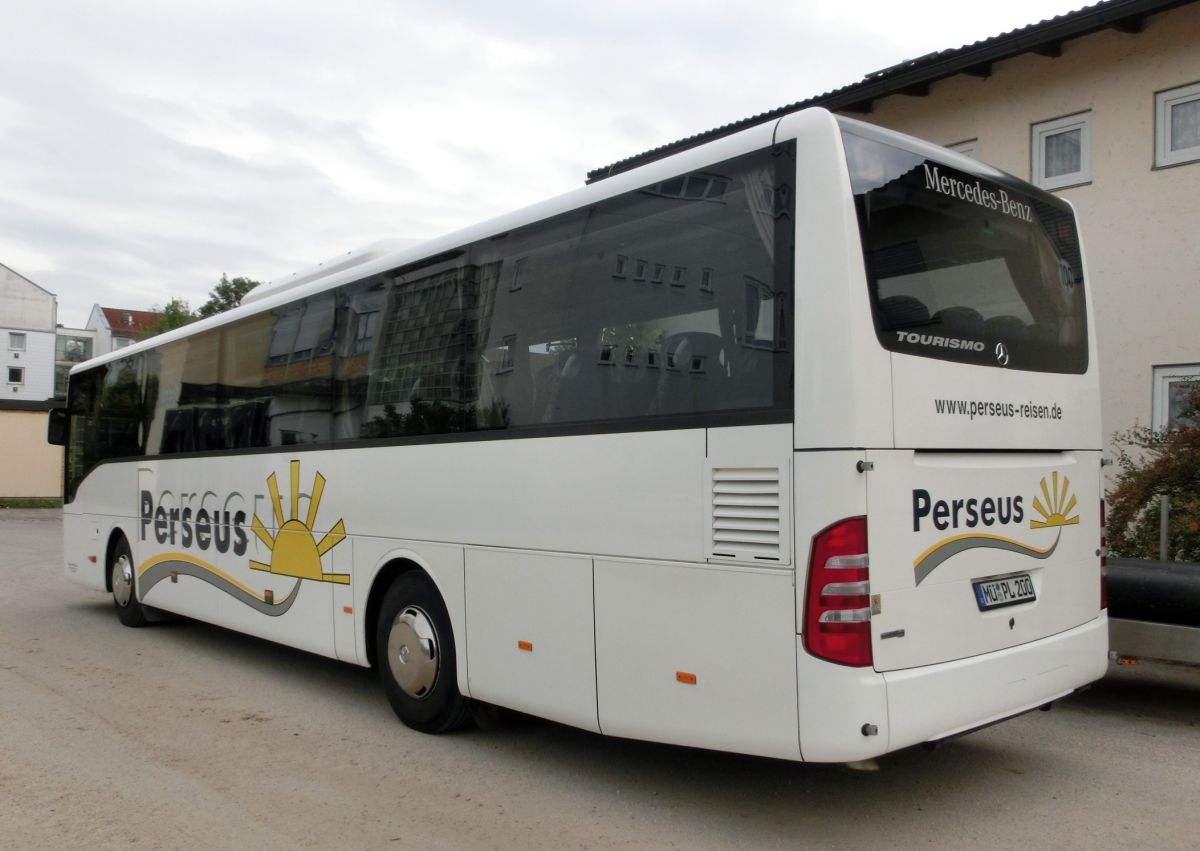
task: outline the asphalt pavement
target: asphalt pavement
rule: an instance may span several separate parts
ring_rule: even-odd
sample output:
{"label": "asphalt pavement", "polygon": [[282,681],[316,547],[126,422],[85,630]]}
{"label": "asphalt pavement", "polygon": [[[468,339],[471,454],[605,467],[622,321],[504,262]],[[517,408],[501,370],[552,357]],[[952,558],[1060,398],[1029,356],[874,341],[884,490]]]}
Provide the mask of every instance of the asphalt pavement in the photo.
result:
{"label": "asphalt pavement", "polygon": [[951,742],[931,753],[915,748],[882,758],[879,772],[861,773],[841,766],[807,765],[607,738],[534,719],[487,731],[472,729],[436,738],[412,732],[396,721],[371,672],[182,618],[139,630],[121,627],[106,596],[66,582],[61,567],[61,521],[56,511],[2,510],[0,519],[0,849],[97,848],[549,848],[1196,848],[1200,837],[1200,668],[1152,663],[1112,667],[1108,678],[1046,713],[1036,712]]}

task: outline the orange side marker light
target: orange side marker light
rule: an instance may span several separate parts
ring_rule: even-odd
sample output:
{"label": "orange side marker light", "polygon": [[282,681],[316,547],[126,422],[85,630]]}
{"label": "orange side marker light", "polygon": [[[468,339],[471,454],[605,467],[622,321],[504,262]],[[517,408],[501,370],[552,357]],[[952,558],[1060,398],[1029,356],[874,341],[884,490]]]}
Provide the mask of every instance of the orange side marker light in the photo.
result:
{"label": "orange side marker light", "polygon": [[342,607],[345,614],[353,614],[353,607],[348,605]]}
{"label": "orange side marker light", "polygon": [[89,562],[93,563],[97,563],[97,556],[95,555],[90,555],[87,557]]}
{"label": "orange side marker light", "polygon": [[522,651],[529,652],[533,652],[533,646],[532,642],[522,640],[518,640],[517,645],[518,649]]}
{"label": "orange side marker light", "polygon": [[676,671],[676,681],[688,685],[697,685],[697,676],[693,673],[681,671]]}

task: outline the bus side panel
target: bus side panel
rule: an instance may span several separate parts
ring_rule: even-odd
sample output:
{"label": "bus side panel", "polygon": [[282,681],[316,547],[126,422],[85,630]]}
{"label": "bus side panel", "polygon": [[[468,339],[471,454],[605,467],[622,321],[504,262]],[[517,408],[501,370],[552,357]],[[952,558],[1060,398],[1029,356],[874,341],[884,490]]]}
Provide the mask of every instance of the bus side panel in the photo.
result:
{"label": "bus side panel", "polygon": [[833,117],[823,111],[810,111],[782,119],[777,138],[795,134],[799,150],[796,199],[795,448],[802,449],[891,446],[893,442],[889,355],[876,342],[871,316],[860,237],[840,135]]}
{"label": "bus side panel", "polygon": [[[137,506],[133,499],[136,494],[137,469],[135,464],[115,463],[98,465],[80,484],[74,501],[64,506],[64,558],[67,578],[97,590],[106,590],[106,566],[107,545],[113,533],[119,530],[128,540],[136,563],[139,556],[136,516],[130,511]],[[78,509],[87,505],[86,514]]]}
{"label": "bus side panel", "polygon": [[796,612],[795,633],[803,632],[803,615],[810,554],[813,538],[824,529],[846,518],[865,515],[867,511],[867,496],[866,475],[858,471],[858,464],[865,460],[867,454],[861,450],[796,452],[794,456],[794,503],[796,507]]}
{"label": "bus side panel", "polygon": [[597,560],[595,567],[596,630],[596,669],[601,730],[610,735],[795,760],[800,758],[796,710],[795,649],[793,638],[792,572],[732,567],[711,567]]}
{"label": "bus side panel", "polygon": [[477,699],[597,732],[595,660],[592,559],[538,553],[468,548],[466,552],[466,638],[470,694]]}
{"label": "bus side panel", "polygon": [[107,534],[103,533],[112,525],[110,519],[91,515],[75,514],[66,509],[63,513],[63,531],[65,576],[72,581],[98,591],[106,591],[105,560]]}
{"label": "bus side panel", "polygon": [[848,667],[819,659],[808,654],[801,636],[797,636],[797,664],[799,732],[803,760],[813,762],[847,762],[871,758],[895,749],[890,734],[888,692],[884,677],[869,667]]}
{"label": "bus side panel", "polygon": [[[883,677],[870,668],[842,666],[813,656],[805,649],[803,631],[810,554],[814,537],[836,522],[867,514],[867,474],[859,471],[859,464],[865,461],[866,453],[860,450],[796,452],[794,456],[796,523],[796,642],[799,732],[804,761],[827,762],[863,760],[889,751],[889,737],[887,694]],[[870,735],[864,733],[864,724],[875,729]]]}
{"label": "bus side panel", "polygon": [[[485,440],[394,447],[337,450],[337,482],[359,493],[352,508],[339,508],[349,533],[413,539],[459,542],[466,545],[696,561],[705,558],[705,492],[701,486],[705,449],[705,429],[690,429],[501,440]],[[336,483],[331,471],[329,488]]]}

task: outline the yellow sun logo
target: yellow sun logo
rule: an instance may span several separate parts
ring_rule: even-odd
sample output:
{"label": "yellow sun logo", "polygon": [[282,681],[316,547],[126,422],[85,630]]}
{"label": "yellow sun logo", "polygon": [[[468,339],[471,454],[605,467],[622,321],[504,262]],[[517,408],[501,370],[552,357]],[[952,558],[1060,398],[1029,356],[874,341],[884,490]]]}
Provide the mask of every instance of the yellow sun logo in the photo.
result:
{"label": "yellow sun logo", "polygon": [[350,575],[323,572],[321,558],[346,537],[344,522],[340,519],[318,543],[311,531],[315,522],[326,480],[319,472],[315,475],[306,518],[303,522],[298,517],[301,494],[299,484],[300,462],[294,459],[290,464],[290,501],[291,517],[285,521],[277,480],[274,472],[268,477],[267,482],[272,500],[275,522],[279,532],[273,537],[255,513],[252,522],[252,529],[257,538],[272,552],[270,565],[251,560],[251,569],[287,576],[349,585]]}
{"label": "yellow sun logo", "polygon": [[1033,502],[1034,509],[1044,519],[1040,520],[1031,520],[1031,528],[1035,529],[1077,525],[1079,521],[1079,515],[1069,516],[1076,506],[1076,498],[1069,494],[1069,479],[1064,475],[1061,490],[1059,486],[1059,475],[1056,470],[1052,475],[1052,484],[1048,487],[1046,478],[1042,478],[1040,483],[1042,495],[1045,499],[1045,505],[1035,496]]}

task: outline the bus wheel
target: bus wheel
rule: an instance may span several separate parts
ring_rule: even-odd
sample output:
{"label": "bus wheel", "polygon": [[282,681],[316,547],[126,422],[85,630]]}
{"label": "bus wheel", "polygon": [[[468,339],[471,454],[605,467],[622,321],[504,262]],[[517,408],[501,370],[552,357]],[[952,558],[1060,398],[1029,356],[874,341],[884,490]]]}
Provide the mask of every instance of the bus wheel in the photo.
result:
{"label": "bus wheel", "polygon": [[140,627],[149,623],[144,606],[136,598],[133,560],[127,540],[122,536],[116,541],[109,570],[114,604],[118,618],[123,625],[131,627]]}
{"label": "bus wheel", "polygon": [[470,702],[458,690],[454,641],[446,608],[435,586],[423,573],[412,571],[398,577],[385,593],[376,625],[377,668],[384,690],[393,709],[404,724],[420,732],[441,733],[462,726],[470,716]]}

